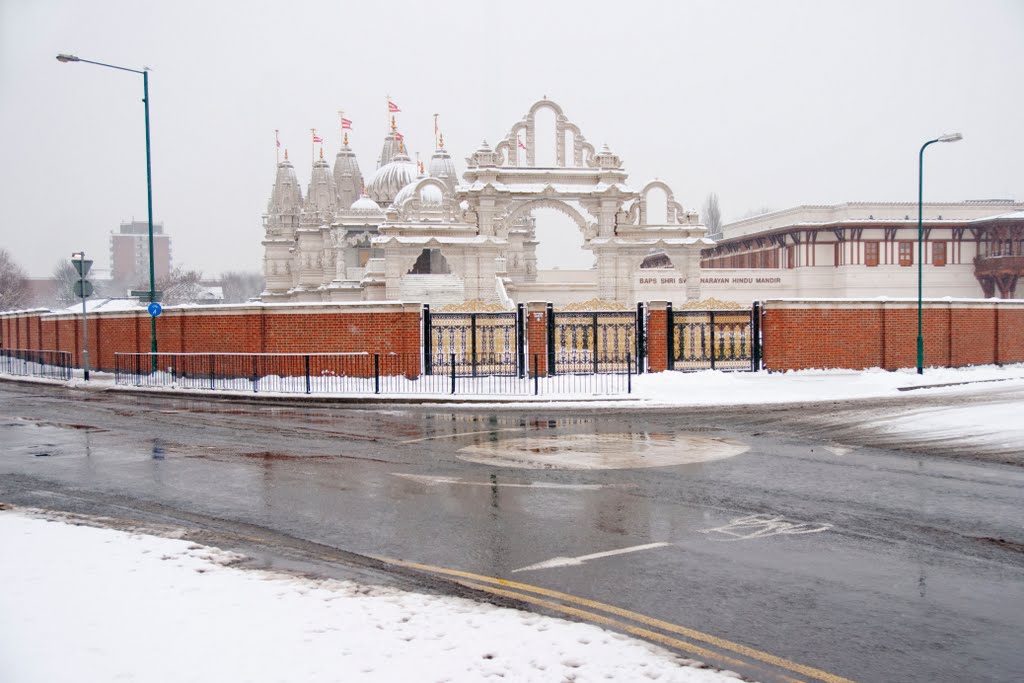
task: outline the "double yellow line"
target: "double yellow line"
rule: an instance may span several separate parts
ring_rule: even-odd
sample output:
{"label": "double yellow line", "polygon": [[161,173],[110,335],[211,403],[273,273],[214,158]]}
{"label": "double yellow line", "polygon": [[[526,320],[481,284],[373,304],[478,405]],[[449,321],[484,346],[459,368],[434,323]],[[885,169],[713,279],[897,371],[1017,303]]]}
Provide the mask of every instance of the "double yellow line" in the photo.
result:
{"label": "double yellow line", "polygon": [[[381,557],[374,558],[392,565],[452,578],[457,584],[476,590],[536,605],[590,622],[603,625],[731,668],[756,669],[771,673],[773,678],[780,678],[778,672],[769,672],[754,662],[805,677],[796,679],[783,674],[780,680],[798,682],[808,679],[825,683],[854,683],[848,679],[728,640],[607,604],[535,586],[453,569]],[[651,630],[651,628],[685,637],[688,641]],[[624,622],[599,613],[614,615],[635,624]],[[712,649],[689,641],[703,643],[716,649]],[[748,660],[738,659],[733,655],[740,655]]]}

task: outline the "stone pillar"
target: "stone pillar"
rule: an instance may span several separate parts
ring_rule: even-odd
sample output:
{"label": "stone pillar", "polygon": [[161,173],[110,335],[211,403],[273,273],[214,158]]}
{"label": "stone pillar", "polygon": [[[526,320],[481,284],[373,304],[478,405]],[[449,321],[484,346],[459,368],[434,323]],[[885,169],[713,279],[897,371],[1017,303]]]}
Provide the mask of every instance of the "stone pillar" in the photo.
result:
{"label": "stone pillar", "polygon": [[660,372],[668,369],[668,326],[667,311],[668,301],[650,301],[648,305],[647,350],[648,372]]}
{"label": "stone pillar", "polygon": [[477,212],[478,222],[478,235],[491,236],[496,235],[494,221],[496,210],[495,200],[491,197],[485,197],[481,196],[478,200],[478,204],[475,208]]}
{"label": "stone pillar", "polygon": [[598,236],[604,238],[609,238],[614,237],[615,231],[615,215],[620,206],[619,200],[602,199],[600,203],[600,208],[598,212]]}
{"label": "stone pillar", "polygon": [[526,304],[527,350],[527,356],[526,360],[530,376],[533,376],[535,356],[537,361],[536,367],[538,373],[542,376],[547,376],[547,302],[530,301]]}

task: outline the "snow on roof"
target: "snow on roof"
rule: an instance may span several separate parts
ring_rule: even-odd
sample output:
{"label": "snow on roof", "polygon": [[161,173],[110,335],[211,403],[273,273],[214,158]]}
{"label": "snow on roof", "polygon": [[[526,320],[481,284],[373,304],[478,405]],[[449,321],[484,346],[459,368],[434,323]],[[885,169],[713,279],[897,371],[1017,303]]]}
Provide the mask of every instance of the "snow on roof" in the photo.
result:
{"label": "snow on roof", "polygon": [[[143,309],[149,304],[143,303],[134,298],[98,298],[98,299],[86,299],[86,313],[98,312],[125,311]],[[58,314],[81,313],[82,309],[81,301],[64,309],[54,310],[53,313]]]}

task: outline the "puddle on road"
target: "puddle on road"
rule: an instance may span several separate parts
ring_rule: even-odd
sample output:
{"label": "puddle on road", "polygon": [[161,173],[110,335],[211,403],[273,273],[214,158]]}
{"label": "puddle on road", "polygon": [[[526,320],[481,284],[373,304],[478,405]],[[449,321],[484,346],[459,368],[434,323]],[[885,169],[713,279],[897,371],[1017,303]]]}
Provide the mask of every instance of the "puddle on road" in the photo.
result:
{"label": "puddle on road", "polygon": [[748,450],[749,446],[738,442],[691,433],[674,434],[623,433],[613,434],[538,435],[496,440],[464,447],[458,450],[458,458],[475,463],[529,469],[623,469],[673,466],[714,461],[736,456]]}

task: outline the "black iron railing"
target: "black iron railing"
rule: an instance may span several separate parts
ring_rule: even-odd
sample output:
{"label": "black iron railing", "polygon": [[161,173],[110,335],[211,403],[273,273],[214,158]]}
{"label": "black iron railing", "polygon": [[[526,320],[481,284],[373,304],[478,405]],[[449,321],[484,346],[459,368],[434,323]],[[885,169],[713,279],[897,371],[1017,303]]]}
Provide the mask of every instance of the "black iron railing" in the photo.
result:
{"label": "black iron railing", "polygon": [[0,348],[0,372],[8,374],[23,376],[31,376],[70,381],[72,374],[72,354],[66,351],[50,350],[8,349]]}
{"label": "black iron railing", "polygon": [[[422,372],[423,358],[418,354],[245,354],[223,353],[115,353],[115,381],[118,385],[287,394],[388,395],[416,394],[423,395],[501,396],[554,395],[613,395],[630,393],[637,364],[629,353],[623,360],[618,372],[593,373],[590,362],[561,368],[556,376],[548,376],[542,355],[532,354],[527,372],[511,374],[503,371],[486,360],[449,354],[444,359],[433,353],[430,375]],[[477,367],[477,375],[466,374],[465,367]]]}

